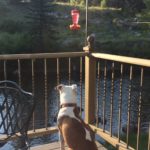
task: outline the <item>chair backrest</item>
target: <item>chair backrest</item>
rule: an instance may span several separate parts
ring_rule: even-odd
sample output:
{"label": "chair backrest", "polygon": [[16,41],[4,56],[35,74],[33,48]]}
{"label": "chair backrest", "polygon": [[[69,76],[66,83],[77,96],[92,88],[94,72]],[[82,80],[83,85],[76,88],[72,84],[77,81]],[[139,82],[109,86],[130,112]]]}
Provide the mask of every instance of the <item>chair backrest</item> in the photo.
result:
{"label": "chair backrest", "polygon": [[15,82],[6,80],[4,81],[0,81],[0,134],[4,134],[8,136],[6,137],[10,137],[13,135],[17,133],[21,133],[21,135],[26,135],[28,130],[30,119],[31,121],[33,111],[35,106],[35,101],[32,94],[21,89]]}

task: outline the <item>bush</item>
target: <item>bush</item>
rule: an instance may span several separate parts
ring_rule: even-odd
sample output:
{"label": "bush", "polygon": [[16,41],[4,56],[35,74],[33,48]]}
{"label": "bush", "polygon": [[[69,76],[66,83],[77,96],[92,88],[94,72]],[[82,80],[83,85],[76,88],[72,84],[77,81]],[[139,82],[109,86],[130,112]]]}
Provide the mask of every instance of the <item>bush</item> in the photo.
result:
{"label": "bush", "polygon": [[119,40],[103,42],[104,43],[97,42],[96,45],[96,49],[97,47],[96,51],[106,53],[120,55],[130,56],[134,57],[147,58],[149,59],[150,57],[150,53],[149,49],[150,45],[150,41],[145,39],[145,40],[140,39],[138,40]]}
{"label": "bush", "polygon": [[101,7],[107,7],[107,1],[109,0],[102,0],[101,3]]}
{"label": "bush", "polygon": [[80,4],[84,4],[84,0],[70,0],[70,4],[75,5]]}
{"label": "bush", "polygon": [[21,32],[24,28],[23,27],[23,23],[18,21],[10,20],[4,20],[0,25],[0,29],[1,31],[10,33]]}
{"label": "bush", "polygon": [[3,54],[8,53],[6,54],[19,53],[26,53],[30,52],[32,44],[31,46],[31,42],[32,43],[30,35],[25,34],[21,33],[10,34],[5,32],[4,32],[0,34],[0,53]]}
{"label": "bush", "polygon": [[146,4],[147,10],[150,10],[150,1],[148,0],[144,0],[145,4]]}

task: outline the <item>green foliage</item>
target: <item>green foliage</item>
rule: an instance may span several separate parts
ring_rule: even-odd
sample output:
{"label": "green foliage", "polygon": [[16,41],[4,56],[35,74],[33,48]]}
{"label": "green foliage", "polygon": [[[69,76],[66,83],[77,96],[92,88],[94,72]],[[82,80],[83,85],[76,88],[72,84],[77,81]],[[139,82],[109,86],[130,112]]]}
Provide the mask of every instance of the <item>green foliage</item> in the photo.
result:
{"label": "green foliage", "polygon": [[[69,0],[70,4],[77,5],[81,5],[85,6],[86,1],[84,0],[70,0],[70,2]],[[88,0],[88,5],[91,6],[99,6],[101,2],[101,0],[90,0],[89,2]]]}
{"label": "green foliage", "polygon": [[15,4],[20,4],[21,1],[19,0],[9,0],[9,3],[12,4],[17,5]]}
{"label": "green foliage", "polygon": [[138,12],[140,12],[144,9],[146,9],[146,4],[145,6],[144,0],[131,0],[133,1],[126,0],[128,1],[123,2],[125,1],[122,1],[121,6],[122,9],[128,13],[130,13],[134,14]]}
{"label": "green foliage", "polygon": [[98,42],[96,43],[96,47],[98,47],[97,51],[99,51],[99,50],[104,53],[114,54],[118,55],[122,55],[135,57],[148,58],[150,57],[150,53],[149,49],[150,45],[150,40],[134,39],[123,39],[117,40],[117,39],[115,40],[102,42]]}
{"label": "green foliage", "polygon": [[31,38],[28,34],[14,33],[16,34],[10,34],[6,32],[4,32],[0,34],[0,52],[1,54],[6,53],[10,54],[15,53],[30,52],[28,51],[32,49],[30,48],[32,43]]}
{"label": "green foliage", "polygon": [[69,0],[70,4],[73,5],[83,5],[85,3],[84,0]]}
{"label": "green foliage", "polygon": [[45,34],[49,35],[51,39],[52,38],[54,37],[52,36],[54,31],[52,30],[53,24],[57,22],[56,21],[54,22],[54,15],[52,11],[53,11],[53,7],[50,1],[49,3],[48,0],[32,0],[29,7],[29,12],[27,16],[28,22],[30,29],[30,33],[32,37],[33,41],[33,47],[39,51],[46,48],[45,45]]}
{"label": "green foliage", "polygon": [[141,12],[144,8],[145,10],[146,6],[144,2],[144,0],[125,0],[127,1],[121,0],[101,0],[101,7],[109,7],[122,8],[123,11],[131,14],[136,14],[134,13]]}
{"label": "green foliage", "polygon": [[[148,133],[143,133],[140,135],[140,139],[139,150],[147,150],[148,142]],[[135,149],[136,149],[137,139],[137,134],[133,134],[133,133],[129,135],[129,145]],[[114,147],[108,143],[105,143],[105,147],[109,148],[107,149],[110,150],[116,150],[118,149]],[[126,135],[122,135],[121,138],[121,140],[126,141]]]}
{"label": "green foliage", "polygon": [[11,33],[20,32],[23,30],[23,23],[18,21],[12,20],[8,19],[10,20],[7,19],[3,21],[0,25],[0,31]]}
{"label": "green foliage", "polygon": [[104,7],[107,7],[107,4],[108,0],[102,0],[100,6],[101,4],[102,9]]}
{"label": "green foliage", "polygon": [[7,13],[8,11],[7,3],[2,0],[0,3],[0,16],[4,17]]}
{"label": "green foliage", "polygon": [[[143,133],[141,132],[139,140],[140,140],[139,144],[140,142],[139,146],[139,150],[147,150],[148,142],[148,133]],[[137,134],[133,134],[133,133],[129,135],[129,145],[130,145],[134,148],[136,149],[137,139]],[[126,136],[124,136],[126,135],[122,136],[122,138],[125,142],[126,140]]]}
{"label": "green foliage", "polygon": [[145,4],[146,4],[147,10],[150,10],[150,0],[144,0]]}

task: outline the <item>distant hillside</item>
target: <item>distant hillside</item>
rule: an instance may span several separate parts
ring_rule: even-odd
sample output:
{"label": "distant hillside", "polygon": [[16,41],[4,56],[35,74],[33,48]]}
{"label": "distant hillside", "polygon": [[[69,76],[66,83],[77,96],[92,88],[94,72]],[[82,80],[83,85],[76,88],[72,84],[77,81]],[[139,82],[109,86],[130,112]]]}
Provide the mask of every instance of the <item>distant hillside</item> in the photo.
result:
{"label": "distant hillside", "polygon": [[[94,33],[96,37],[95,48],[96,51],[117,54],[122,55],[126,55],[139,57],[150,58],[150,11],[146,10],[143,12],[133,17],[129,14],[125,14],[119,9],[107,8],[93,7],[89,7],[88,18],[88,34]],[[28,12],[27,5],[23,4],[17,5],[12,5],[8,4],[5,0],[1,0],[0,3],[0,53],[28,53],[33,52],[30,47],[32,46],[30,33],[28,33],[28,25],[27,14]],[[80,11],[80,21],[81,29],[78,31],[70,31],[69,26],[72,22],[70,12],[75,7],[66,3],[56,3],[54,7],[55,7],[54,12],[50,14],[56,18],[56,23],[53,29],[56,33],[53,45],[49,45],[48,52],[71,51],[81,51],[85,43],[85,6],[76,6]]]}

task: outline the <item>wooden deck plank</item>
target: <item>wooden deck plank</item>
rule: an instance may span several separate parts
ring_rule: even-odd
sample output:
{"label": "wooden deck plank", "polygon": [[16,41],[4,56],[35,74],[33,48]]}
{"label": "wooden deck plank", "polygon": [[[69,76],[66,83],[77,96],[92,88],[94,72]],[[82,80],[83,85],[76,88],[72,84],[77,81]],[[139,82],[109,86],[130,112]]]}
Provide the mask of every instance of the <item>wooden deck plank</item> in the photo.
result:
{"label": "wooden deck plank", "polygon": [[[32,147],[31,146],[31,150],[60,150],[60,146],[59,142],[55,142],[53,143],[45,144]],[[98,149],[99,150],[108,150],[100,144],[101,143],[96,142]],[[65,149],[67,150],[67,148]]]}

